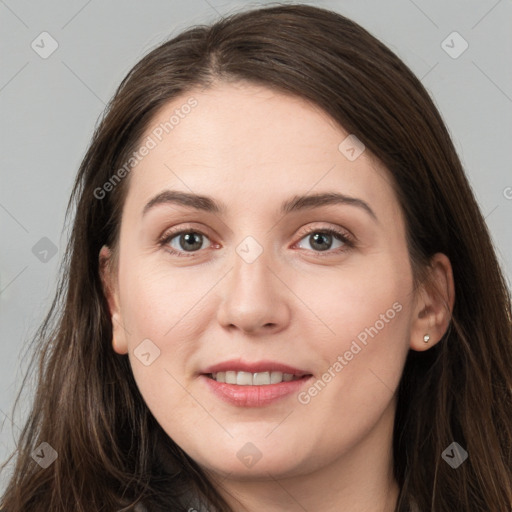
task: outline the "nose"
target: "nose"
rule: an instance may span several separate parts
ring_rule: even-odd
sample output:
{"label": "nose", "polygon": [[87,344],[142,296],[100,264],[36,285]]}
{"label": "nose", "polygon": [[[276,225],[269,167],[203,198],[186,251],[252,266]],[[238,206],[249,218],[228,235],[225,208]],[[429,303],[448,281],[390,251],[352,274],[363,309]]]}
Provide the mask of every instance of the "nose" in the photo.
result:
{"label": "nose", "polygon": [[250,264],[235,254],[233,267],[225,279],[225,285],[222,291],[222,299],[217,315],[218,322],[224,327],[231,329],[239,329],[245,333],[256,334],[260,333],[265,335],[278,332],[287,326],[290,316],[289,300],[291,292],[278,274],[271,268],[264,252],[254,261]]}

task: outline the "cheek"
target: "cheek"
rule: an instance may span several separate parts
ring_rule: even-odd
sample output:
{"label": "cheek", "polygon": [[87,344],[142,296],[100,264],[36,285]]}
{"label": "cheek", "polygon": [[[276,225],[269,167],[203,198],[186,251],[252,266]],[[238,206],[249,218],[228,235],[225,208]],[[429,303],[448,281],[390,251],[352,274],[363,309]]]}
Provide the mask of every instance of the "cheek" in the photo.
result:
{"label": "cheek", "polygon": [[207,279],[198,280],[184,270],[171,270],[160,262],[152,265],[150,257],[144,262],[142,258],[131,263],[127,260],[124,273],[120,274],[125,285],[121,295],[121,305],[124,316],[131,327],[140,334],[157,338],[170,337],[172,330],[177,329],[183,320],[202,296],[207,285]]}
{"label": "cheek", "polygon": [[[204,270],[180,269],[170,270],[167,265],[153,264],[149,261],[136,261],[130,262],[126,259],[126,271],[122,274],[124,286],[121,299],[122,314],[127,334],[127,342],[130,359],[135,378],[149,406],[162,400],[161,392],[169,400],[178,401],[185,397],[181,383],[186,387],[189,378],[196,369],[193,365],[195,361],[194,356],[198,349],[207,321],[212,320],[204,312],[204,306],[208,301],[208,292],[215,284],[215,276],[207,277]],[[151,362],[146,367],[145,362]]]}
{"label": "cheek", "polygon": [[407,256],[384,254],[374,258],[371,265],[342,269],[329,279],[319,280],[315,283],[305,283],[302,295],[308,297],[308,305],[321,322],[315,321],[315,335],[312,329],[309,335],[314,340],[315,350],[321,359],[326,370],[337,364],[330,372],[339,375],[344,374],[345,378],[337,380],[339,386],[354,385],[358,382],[378,381],[379,377],[392,388],[399,380],[409,345],[409,338],[412,277],[406,265],[396,263],[407,261]]}
{"label": "cheek", "polygon": [[[121,305],[126,328],[130,362],[135,380],[147,406],[162,425],[173,426],[176,430],[171,433],[183,435],[189,430],[185,411],[193,412],[194,406],[186,390],[188,373],[192,369],[191,357],[197,349],[202,327],[195,306],[205,291],[191,286],[191,280],[183,273],[163,271],[140,264],[132,266],[138,271],[125,273],[124,290]],[[176,422],[173,413],[177,408],[185,414],[181,422]]]}
{"label": "cheek", "polygon": [[[408,350],[409,329],[411,309],[409,276],[395,265],[382,261],[378,265],[366,268],[361,273],[355,269],[349,272],[340,272],[335,279],[326,280],[322,289],[309,289],[311,309],[319,314],[322,324],[314,320],[317,336],[313,336],[313,328],[309,333],[318,356],[317,379],[297,397],[312,430],[323,430],[328,446],[342,447],[355,442],[369,432],[389,407],[396,389],[399,384]],[[343,429],[337,429],[335,425],[344,425]],[[330,451],[326,445],[326,455]]]}

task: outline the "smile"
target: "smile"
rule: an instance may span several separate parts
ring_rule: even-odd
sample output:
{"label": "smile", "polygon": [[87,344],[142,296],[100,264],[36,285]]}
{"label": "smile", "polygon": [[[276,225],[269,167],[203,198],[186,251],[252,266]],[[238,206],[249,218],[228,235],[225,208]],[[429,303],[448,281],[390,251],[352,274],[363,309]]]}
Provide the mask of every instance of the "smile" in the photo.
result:
{"label": "smile", "polygon": [[294,380],[298,380],[304,377],[278,371],[267,371],[254,373],[242,371],[224,371],[207,374],[209,377],[218,382],[239,385],[241,386],[254,385],[258,386],[276,384],[283,382],[288,382]]}

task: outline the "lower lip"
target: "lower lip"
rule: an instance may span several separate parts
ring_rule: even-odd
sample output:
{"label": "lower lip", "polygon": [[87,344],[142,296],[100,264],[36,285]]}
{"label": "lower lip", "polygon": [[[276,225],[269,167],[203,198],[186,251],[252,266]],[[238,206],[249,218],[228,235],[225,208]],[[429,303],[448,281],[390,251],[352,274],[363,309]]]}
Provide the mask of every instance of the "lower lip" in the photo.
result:
{"label": "lower lip", "polygon": [[209,387],[219,398],[228,403],[240,407],[261,407],[275,402],[293,393],[297,393],[301,388],[313,378],[313,376],[306,377],[296,380],[273,384],[256,386],[254,385],[239,385],[223,383],[217,381],[203,374],[201,377]]}

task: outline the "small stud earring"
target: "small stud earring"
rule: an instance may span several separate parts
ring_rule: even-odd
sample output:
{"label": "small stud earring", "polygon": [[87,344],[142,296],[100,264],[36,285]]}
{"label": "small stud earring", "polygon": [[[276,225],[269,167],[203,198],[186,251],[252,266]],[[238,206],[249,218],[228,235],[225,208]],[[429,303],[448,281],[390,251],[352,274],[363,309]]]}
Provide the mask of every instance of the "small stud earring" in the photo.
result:
{"label": "small stud earring", "polygon": [[428,343],[430,339],[430,336],[427,334],[425,334],[423,338],[423,341],[426,343]]}

